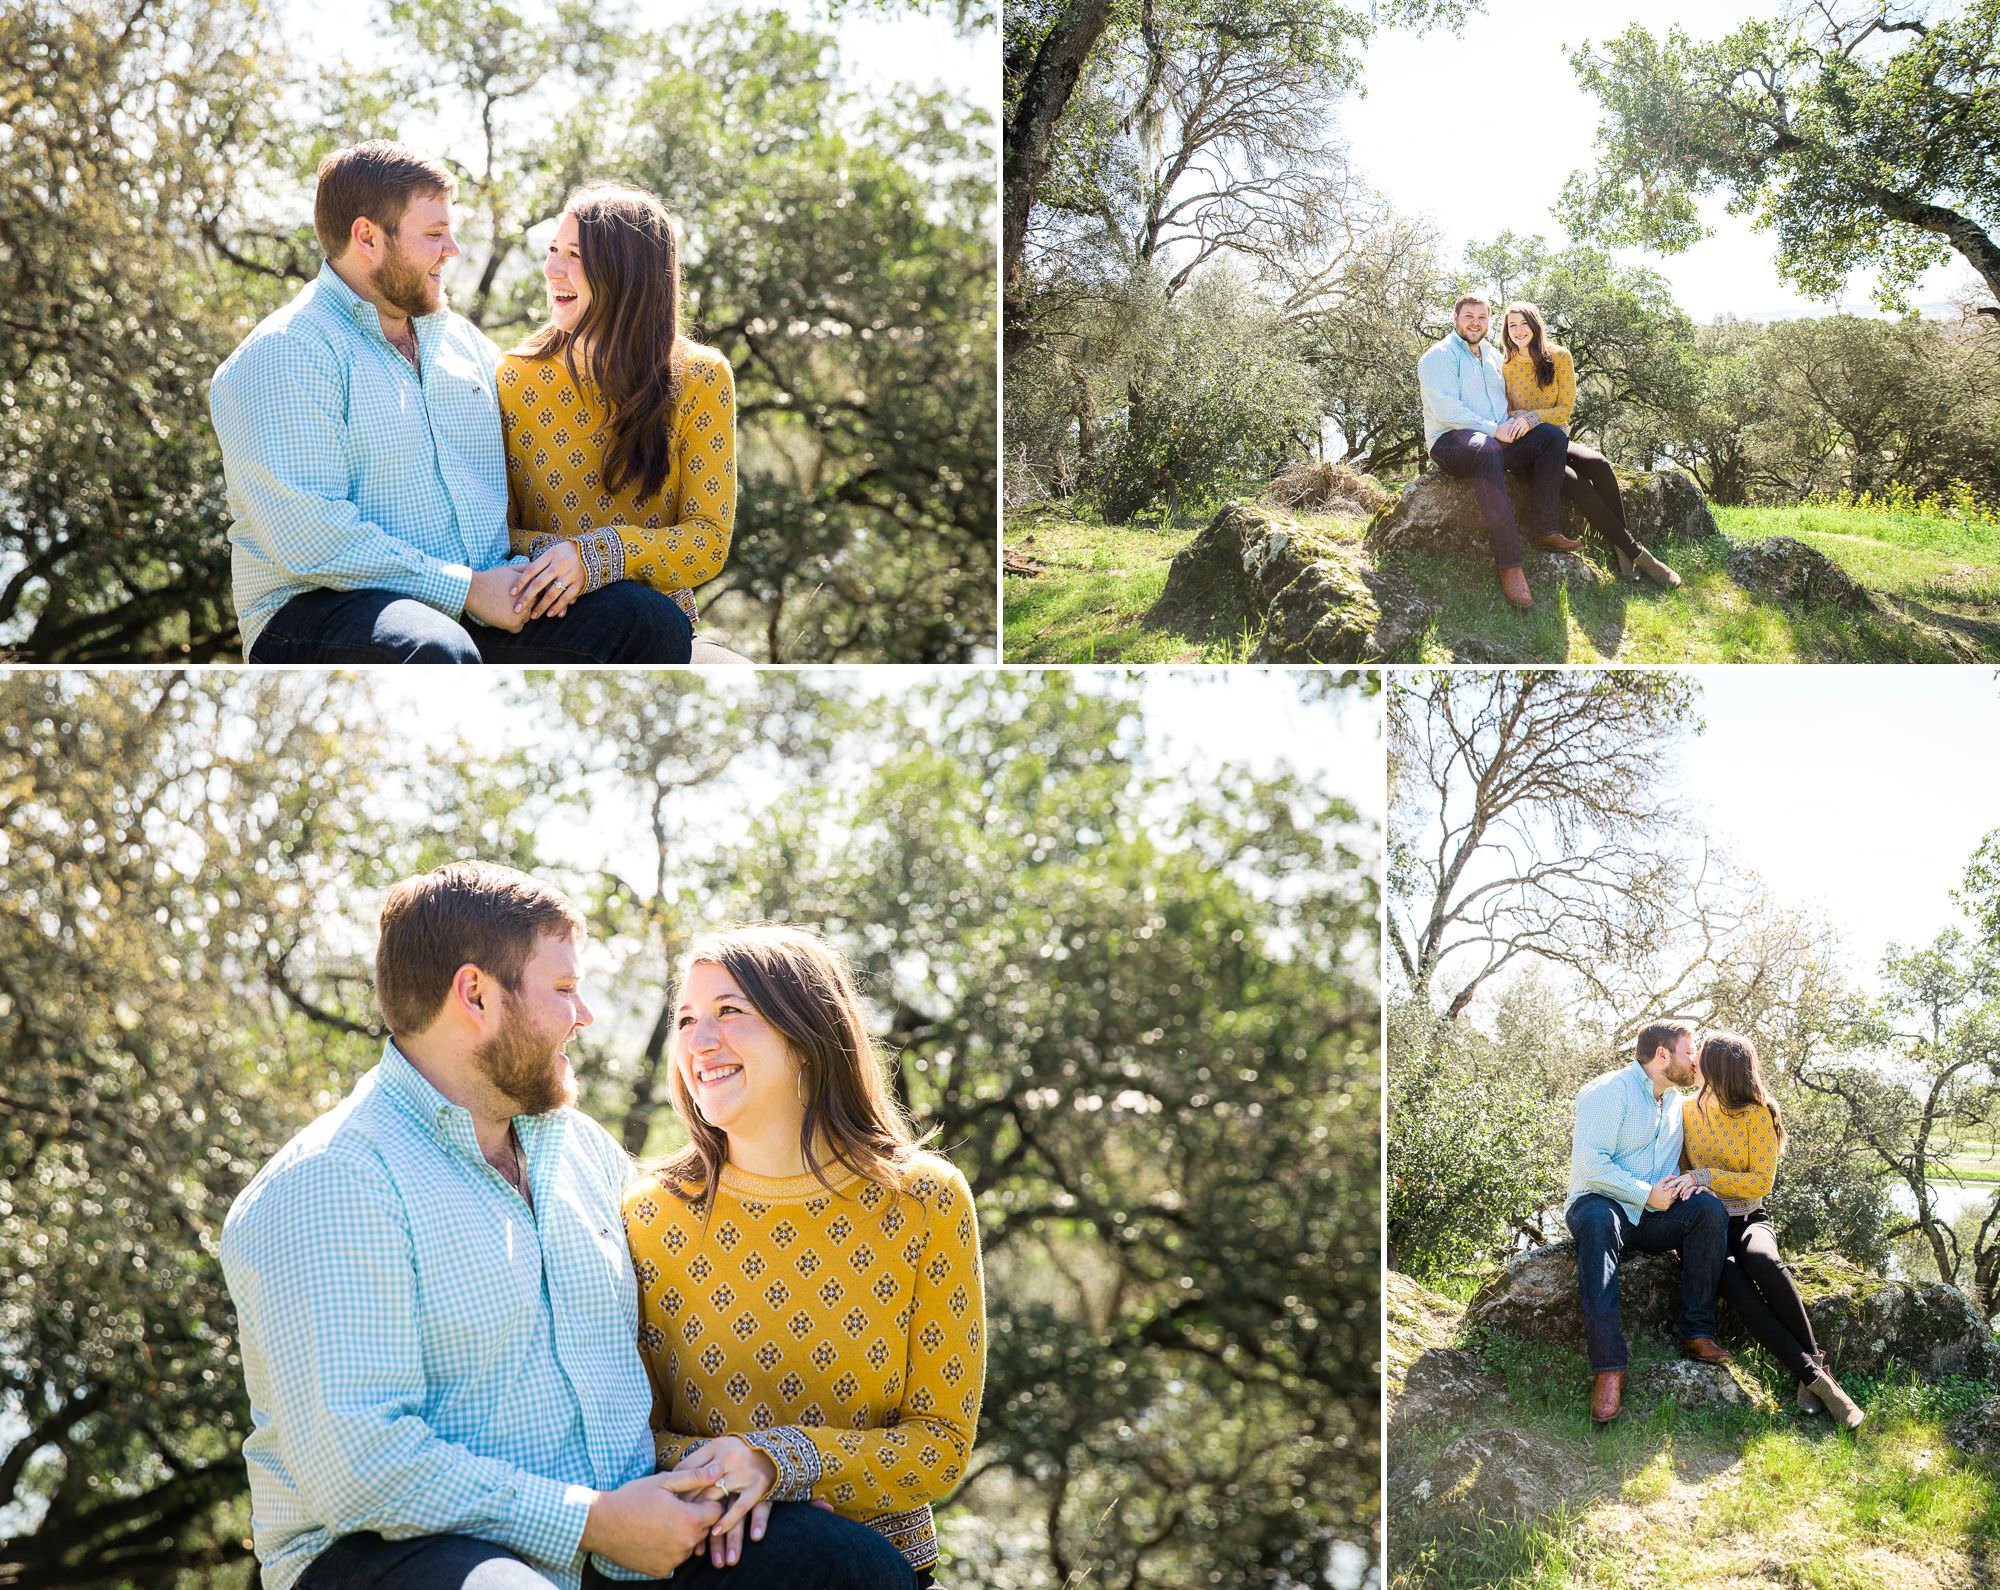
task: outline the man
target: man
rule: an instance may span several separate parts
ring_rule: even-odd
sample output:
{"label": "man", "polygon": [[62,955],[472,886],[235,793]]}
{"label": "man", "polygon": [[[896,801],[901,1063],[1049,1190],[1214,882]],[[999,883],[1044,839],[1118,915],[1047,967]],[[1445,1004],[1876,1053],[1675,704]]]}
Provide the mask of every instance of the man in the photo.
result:
{"label": "man", "polygon": [[1566,1221],[1575,1239],[1586,1347],[1593,1375],[1591,1417],[1602,1425],[1618,1417],[1629,1354],[1619,1315],[1619,1266],[1624,1253],[1680,1251],[1681,1275],[1677,1334],[1683,1355],[1704,1363],[1726,1363],[1731,1355],[1718,1344],[1716,1298],[1727,1246],[1728,1215],[1720,1199],[1680,1172],[1683,1090],[1699,1080],[1693,1027],[1684,1021],[1656,1021],[1638,1034],[1633,1064],[1587,1083],[1577,1097]]}
{"label": "man", "polygon": [[1565,431],[1527,416],[1510,418],[1500,355],[1485,346],[1491,308],[1483,298],[1466,294],[1454,305],[1454,331],[1419,358],[1418,371],[1427,446],[1432,460],[1447,474],[1472,480],[1475,498],[1488,535],[1503,597],[1518,609],[1530,609],[1533,600],[1522,569],[1521,536],[1505,484],[1507,472],[1528,474],[1530,482],[1531,543],[1545,550],[1570,551],[1581,545],[1560,532],[1557,515],[1569,447]]}
{"label": "man", "polygon": [[246,658],[258,663],[481,662],[687,662],[692,625],[673,599],[634,581],[620,581],[577,597],[562,619],[535,616],[564,593],[519,590],[526,560],[508,561],[507,492],[495,373],[500,351],[477,328],[444,308],[442,269],[460,252],[450,230],[455,181],[444,167],[391,142],[373,141],[329,155],[318,168],[314,226],[326,258],[316,279],[256,327],[214,374],[209,402],[228,484],[235,597]]}
{"label": "man", "polygon": [[[604,1130],[576,1111],[567,1042],[593,1019],[579,988],[580,915],[569,902],[521,872],[460,862],[396,885],[382,911],[376,963],[377,996],[392,1038],[347,1099],[285,1146],[239,1195],[224,1224],[220,1256],[235,1304],[254,1427],[246,1442],[256,1547],[266,1590],[548,1590],[674,1575],[674,1589],[729,1583],[743,1590],[884,1590],[913,1583],[900,1552],[874,1532],[808,1505],[713,1495],[716,1465],[654,1475],[650,1386],[637,1349],[637,1292],[619,1208],[630,1162]],[[715,1547],[726,1568],[691,1555],[707,1540]]]}

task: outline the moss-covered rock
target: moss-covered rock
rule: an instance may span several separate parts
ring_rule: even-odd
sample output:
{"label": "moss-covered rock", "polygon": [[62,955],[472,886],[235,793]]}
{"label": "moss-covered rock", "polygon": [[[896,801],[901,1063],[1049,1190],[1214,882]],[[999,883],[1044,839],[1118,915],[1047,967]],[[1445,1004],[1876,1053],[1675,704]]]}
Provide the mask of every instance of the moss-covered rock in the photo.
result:
{"label": "moss-covered rock", "polygon": [[[1375,514],[1366,531],[1365,542],[1374,552],[1405,549],[1491,560],[1490,543],[1470,482],[1432,470],[1411,480],[1396,500]],[[1703,540],[1719,533],[1706,498],[1690,476],[1680,469],[1652,472],[1616,470],[1627,523],[1636,539],[1656,553],[1666,546]],[[1598,540],[1573,505],[1563,503],[1558,520],[1564,533],[1595,547]],[[1525,528],[1528,524],[1529,488],[1523,477],[1508,476],[1508,492],[1517,520]]]}
{"label": "moss-covered rock", "polygon": [[[2000,1376],[2000,1344],[1968,1299],[1954,1287],[1873,1276],[1838,1256],[1813,1254],[1787,1258],[1821,1345],[1836,1375],[1875,1375],[1895,1368],[1923,1375]],[[1521,1253],[1474,1297],[1466,1312],[1467,1323],[1529,1339],[1584,1350],[1573,1245],[1567,1242]],[[1621,1267],[1621,1318],[1629,1340],[1646,1334],[1670,1352],[1678,1303],[1678,1259],[1644,1254],[1630,1256]],[[1739,1347],[1747,1341],[1725,1303],[1721,1308],[1722,1341]]]}
{"label": "moss-covered rock", "polygon": [[1255,638],[1254,659],[1263,662],[1339,663],[1361,661],[1381,653],[1374,634],[1384,618],[1366,573],[1337,542],[1279,511],[1254,503],[1231,503],[1224,508],[1171,563],[1165,587],[1148,620],[1210,633],[1247,633]]}

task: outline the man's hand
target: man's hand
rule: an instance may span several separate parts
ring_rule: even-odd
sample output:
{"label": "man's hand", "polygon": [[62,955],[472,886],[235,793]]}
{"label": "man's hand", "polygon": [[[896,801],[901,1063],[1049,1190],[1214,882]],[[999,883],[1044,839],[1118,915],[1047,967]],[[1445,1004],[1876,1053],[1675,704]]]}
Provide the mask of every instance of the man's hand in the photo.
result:
{"label": "man's hand", "polygon": [[626,1568],[660,1579],[669,1575],[704,1542],[723,1512],[719,1503],[700,1494],[713,1488],[721,1471],[717,1465],[703,1465],[695,1468],[645,1476],[598,1496],[590,1507],[581,1544],[585,1552],[600,1554]]}
{"label": "man's hand", "polygon": [[524,621],[542,617],[562,617],[585,587],[585,576],[579,548],[574,541],[559,538],[524,567],[517,569],[512,591],[514,606]]}
{"label": "man's hand", "polygon": [[525,620],[514,608],[514,599],[511,592],[517,573],[515,568],[503,565],[494,569],[476,572],[472,576],[465,603],[466,616],[480,623],[511,633],[519,633]]}
{"label": "man's hand", "polygon": [[1677,1176],[1662,1179],[1654,1184],[1650,1190],[1646,1202],[1647,1207],[1660,1210],[1664,1210],[1670,1207],[1678,1194],[1681,1178]]}
{"label": "man's hand", "polygon": [[708,1543],[708,1558],[717,1568],[735,1564],[741,1557],[747,1519],[749,1539],[761,1539],[770,1509],[764,1499],[778,1479],[776,1463],[768,1454],[733,1435],[716,1438],[691,1451],[682,1461],[682,1465],[719,1470],[716,1486],[724,1510],[711,1528]]}
{"label": "man's hand", "polygon": [[1503,443],[1507,443],[1519,438],[1532,428],[1533,422],[1526,416],[1514,416],[1503,422],[1496,430],[1496,439]]}

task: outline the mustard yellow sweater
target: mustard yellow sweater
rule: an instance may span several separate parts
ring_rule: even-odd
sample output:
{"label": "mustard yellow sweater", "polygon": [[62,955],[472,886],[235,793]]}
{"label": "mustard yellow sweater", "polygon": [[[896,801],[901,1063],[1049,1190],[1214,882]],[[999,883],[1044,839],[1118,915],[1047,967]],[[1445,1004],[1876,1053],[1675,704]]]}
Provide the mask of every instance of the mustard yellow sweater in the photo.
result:
{"label": "mustard yellow sweater", "polygon": [[1538,380],[1532,363],[1525,354],[1517,350],[1510,351],[1502,366],[1510,415],[1530,414],[1540,421],[1567,428],[1575,405],[1576,381],[1573,361],[1567,349],[1552,346],[1546,348],[1553,365],[1553,380],[1545,385]]}
{"label": "mustard yellow sweater", "polygon": [[1731,1215],[1746,1214],[1760,1206],[1774,1184],[1779,1152],[1776,1127],[1768,1108],[1757,1103],[1735,1111],[1724,1110],[1714,1095],[1703,1095],[1684,1109],[1683,1163],[1722,1200]]}
{"label": "mustard yellow sweater", "polygon": [[673,421],[671,467],[659,495],[642,502],[630,477],[615,494],[604,487],[603,470],[610,423],[594,386],[579,394],[560,354],[536,360],[515,353],[502,356],[497,374],[508,483],[511,551],[535,556],[559,536],[577,542],[589,591],[629,577],[673,596],[694,617],[692,590],[721,571],[731,539],[736,502],[733,372],[717,350],[687,343]]}
{"label": "mustard yellow sweater", "polygon": [[625,1223],[641,1291],[640,1349],[654,1387],[657,1459],[664,1471],[712,1436],[735,1433],[770,1455],[777,1466],[776,1500],[819,1500],[886,1535],[917,1570],[933,1565],[938,1555],[930,1504],[949,1494],[964,1477],[983,1392],[986,1328],[977,1222],[967,1182],[947,1161],[922,1154],[906,1191],[899,1194],[833,1171],[834,1192],[811,1176],[771,1181],[725,1166],[714,1211],[674,1196],[658,1173],[643,1178],[625,1195]]}

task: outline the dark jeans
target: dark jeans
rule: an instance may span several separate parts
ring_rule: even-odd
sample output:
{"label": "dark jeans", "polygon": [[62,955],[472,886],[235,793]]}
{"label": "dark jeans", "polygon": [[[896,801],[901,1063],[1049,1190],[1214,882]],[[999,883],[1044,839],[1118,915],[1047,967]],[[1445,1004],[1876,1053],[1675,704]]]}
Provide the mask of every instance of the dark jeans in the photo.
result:
{"label": "dark jeans", "polygon": [[1559,533],[1558,510],[1569,440],[1561,427],[1543,423],[1505,445],[1489,435],[1469,430],[1446,431],[1431,447],[1431,457],[1442,471],[1459,478],[1470,478],[1496,566],[1502,570],[1522,564],[1521,534],[1506,490],[1505,473],[1527,474],[1530,482],[1530,535],[1539,536]]}
{"label": "dark jeans", "polygon": [[290,600],[273,615],[250,650],[249,662],[262,664],[475,663],[688,663],[694,634],[688,616],[670,596],[626,579],[579,597],[562,618],[530,620],[517,635],[467,619],[454,619],[425,603],[384,590],[312,590]]}
{"label": "dark jeans", "polygon": [[1642,549],[1627,528],[1615,471],[1602,454],[1571,439],[1567,446],[1567,462],[1560,496],[1574,504],[1596,533],[1630,557],[1636,558]]}
{"label": "dark jeans", "polygon": [[[703,1557],[690,1558],[666,1581],[614,1581],[586,1565],[583,1590],[686,1590],[690,1586],[734,1590],[915,1590],[912,1570],[896,1548],[871,1528],[804,1503],[775,1503],[763,1540],[746,1542],[740,1562],[718,1570]],[[549,1590],[549,1580],[502,1547],[466,1536],[434,1536],[390,1542],[371,1532],[341,1537],[308,1567],[296,1590]]]}
{"label": "dark jeans", "polygon": [[1625,1370],[1630,1356],[1619,1316],[1619,1267],[1625,1251],[1660,1253],[1678,1249],[1682,1261],[1676,1334],[1680,1339],[1713,1338],[1717,1332],[1716,1298],[1727,1244],[1728,1217],[1719,1198],[1703,1190],[1662,1210],[1647,1208],[1636,1226],[1617,1202],[1601,1194],[1586,1194],[1570,1205],[1565,1218],[1576,1243],[1579,1286],[1588,1356],[1593,1373]]}
{"label": "dark jeans", "polygon": [[1719,1281],[1721,1294],[1741,1320],[1746,1330],[1803,1384],[1817,1377],[1819,1350],[1801,1296],[1780,1257],[1775,1232],[1765,1212],[1760,1209],[1728,1220],[1727,1254]]}

